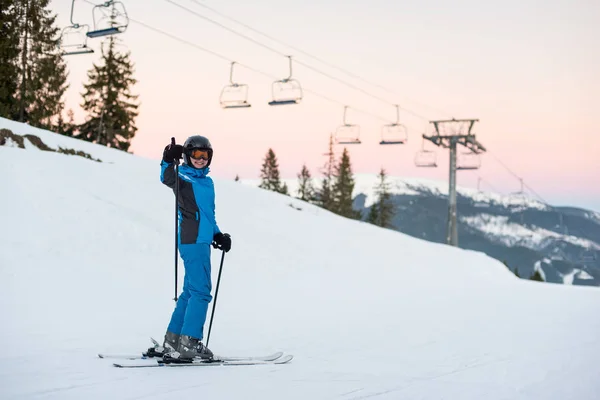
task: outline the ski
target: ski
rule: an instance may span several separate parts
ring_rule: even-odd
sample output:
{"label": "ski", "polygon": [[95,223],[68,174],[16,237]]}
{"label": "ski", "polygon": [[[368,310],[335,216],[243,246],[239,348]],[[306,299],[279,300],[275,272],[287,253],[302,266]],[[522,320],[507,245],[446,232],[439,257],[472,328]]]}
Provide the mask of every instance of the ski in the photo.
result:
{"label": "ski", "polygon": [[[162,354],[155,355],[148,352],[153,349],[151,347],[148,351],[135,354],[121,354],[99,353],[97,357],[104,359],[136,360],[159,360],[162,358]],[[257,356],[223,356],[217,355],[212,358],[221,361],[273,361],[283,356],[283,352],[276,352],[272,354]],[[160,343],[151,337],[150,339],[156,349],[161,347]]]}
{"label": "ski", "polygon": [[[274,361],[279,358],[283,356],[284,352],[276,352],[270,355],[252,356],[222,356],[217,355],[213,358],[223,361]],[[160,357],[148,356],[145,352],[138,354],[121,354],[99,353],[97,357],[104,359],[129,360],[154,360],[162,358]]]}
{"label": "ski", "polygon": [[162,367],[198,367],[221,366],[239,366],[262,365],[278,365],[287,363],[293,359],[293,355],[286,355],[270,361],[258,360],[232,360],[228,361],[224,360],[214,360],[210,361],[204,360],[195,360],[191,362],[183,363],[166,363],[159,359],[122,360],[122,361],[113,363],[113,367],[124,368],[139,368]]}

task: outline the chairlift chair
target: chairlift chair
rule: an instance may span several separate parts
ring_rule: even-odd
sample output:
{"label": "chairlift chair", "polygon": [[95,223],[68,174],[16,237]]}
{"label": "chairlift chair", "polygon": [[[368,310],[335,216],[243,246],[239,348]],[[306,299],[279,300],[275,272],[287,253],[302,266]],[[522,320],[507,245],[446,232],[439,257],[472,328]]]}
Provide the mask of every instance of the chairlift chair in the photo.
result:
{"label": "chairlift chair", "polygon": [[419,167],[432,168],[437,167],[437,156],[434,151],[426,150],[424,148],[424,138],[422,144],[422,149],[416,153],[414,163],[415,161],[415,166]]}
{"label": "chairlift chair", "polygon": [[479,154],[472,152],[465,152],[457,158],[457,163],[456,170],[475,170],[480,168],[481,162]]}
{"label": "chairlift chair", "polygon": [[272,106],[280,105],[299,104],[303,97],[303,93],[301,85],[297,80],[292,78],[292,56],[287,56],[289,59],[289,67],[290,73],[288,77],[277,81],[273,82],[272,87],[272,100],[268,104]]}
{"label": "chairlift chair", "polygon": [[361,144],[360,137],[360,126],[347,123],[346,118],[346,113],[349,106],[345,106],[344,109],[344,119],[343,117],[344,124],[338,127],[335,134],[335,140],[337,144]]}
{"label": "chairlift chair", "polygon": [[94,53],[94,50],[87,46],[87,37],[86,35],[89,30],[89,25],[82,25],[75,24],[63,28],[60,38],[60,48],[62,52],[62,55],[77,55]]}
{"label": "chairlift chair", "polygon": [[415,160],[415,165],[418,167],[437,167],[437,157],[435,152],[426,150],[423,150],[416,153]]}
{"label": "chairlift chair", "polygon": [[94,30],[87,33],[87,37],[94,38],[122,33],[127,29],[129,23],[129,19],[123,2],[110,0],[104,3],[96,5],[92,10],[94,25]]}
{"label": "chairlift chair", "polygon": [[220,102],[221,106],[225,109],[236,108],[248,108],[252,106],[248,101],[248,85],[234,82],[232,78],[233,74],[233,70],[235,62],[232,62],[230,69],[230,84],[224,87],[221,92],[220,98]]}
{"label": "chairlift chair", "polygon": [[381,138],[380,145],[385,145],[402,144],[406,143],[407,139],[407,130],[405,126],[399,123],[399,106],[395,104],[397,115],[396,122],[391,124],[385,125],[382,128],[382,133]]}
{"label": "chairlift chair", "polygon": [[86,35],[89,31],[89,25],[81,25],[73,21],[74,7],[75,0],[72,0],[70,19],[71,25],[62,29],[59,41],[59,46],[62,52],[62,55],[73,55],[94,53],[93,49],[87,47],[87,37]]}

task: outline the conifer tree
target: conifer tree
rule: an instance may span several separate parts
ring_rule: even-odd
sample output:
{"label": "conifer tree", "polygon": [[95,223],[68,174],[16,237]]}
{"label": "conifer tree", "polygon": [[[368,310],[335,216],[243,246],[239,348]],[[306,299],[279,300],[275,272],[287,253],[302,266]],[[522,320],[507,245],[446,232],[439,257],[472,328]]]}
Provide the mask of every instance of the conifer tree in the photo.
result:
{"label": "conifer tree", "polygon": [[15,119],[17,108],[17,103],[16,94],[18,86],[19,33],[18,26],[19,19],[15,0],[0,0],[0,117]]}
{"label": "conifer tree", "polygon": [[325,209],[329,210],[333,210],[334,206],[333,189],[333,184],[335,164],[335,154],[333,148],[333,136],[331,133],[330,136],[328,150],[326,154],[328,158],[322,170],[323,175],[323,179],[321,183],[321,187],[316,194],[316,204]]}
{"label": "conifer tree", "polygon": [[386,181],[387,176],[386,171],[382,168],[378,176],[379,180],[375,188],[375,200],[370,209],[367,219],[368,222],[386,228],[392,227],[392,223],[391,223],[395,213],[395,208],[391,200],[391,191],[389,182]]}
{"label": "conifer tree", "polygon": [[311,176],[310,172],[306,166],[306,164],[304,164],[301,171],[297,176],[299,181],[299,185],[297,193],[297,198],[305,201],[310,202],[314,201],[315,197],[315,190],[313,185]]}
{"label": "conifer tree", "polygon": [[68,120],[66,122],[61,113],[58,118],[55,128],[56,132],[66,136],[73,137],[75,136],[78,128],[74,121],[74,114],[71,108],[67,113]]}
{"label": "conifer tree", "polygon": [[333,193],[334,206],[332,211],[345,217],[359,219],[361,215],[360,211],[353,209],[353,199],[352,195],[354,188],[354,182],[350,159],[347,149],[345,147],[339,163],[336,165],[334,170],[335,178],[332,189]]}
{"label": "conifer tree", "polygon": [[138,114],[137,95],[132,94],[131,88],[137,81],[133,76],[134,66],[130,58],[130,52],[122,53],[117,50],[117,39],[111,35],[102,45],[101,65],[94,64],[88,75],[89,82],[84,85],[85,90],[82,107],[88,113],[86,121],[79,128],[78,138],[95,143],[127,151],[137,130],[135,119]]}
{"label": "conifer tree", "polygon": [[12,118],[40,128],[53,129],[54,121],[62,111],[64,107],[62,97],[68,86],[66,82],[67,77],[66,66],[61,54],[59,42],[60,38],[59,28],[55,26],[56,16],[48,8],[49,0],[15,0],[7,9],[7,15],[15,11],[17,18],[16,28],[19,38],[19,51],[17,63],[17,89],[14,95],[15,105]]}
{"label": "conifer tree", "polygon": [[371,205],[371,207],[367,215],[366,222],[376,225],[379,217],[378,206],[377,202],[376,202]]}
{"label": "conifer tree", "polygon": [[545,282],[540,272],[536,269],[529,279],[535,281]]}
{"label": "conifer tree", "polygon": [[240,180],[239,176],[237,173],[234,179],[234,181],[239,182]]}
{"label": "conifer tree", "polygon": [[284,194],[288,194],[288,190],[287,185],[281,183],[279,168],[277,158],[273,150],[270,147],[266,154],[261,169],[261,176],[260,174],[261,182],[258,187],[265,189],[277,192]]}

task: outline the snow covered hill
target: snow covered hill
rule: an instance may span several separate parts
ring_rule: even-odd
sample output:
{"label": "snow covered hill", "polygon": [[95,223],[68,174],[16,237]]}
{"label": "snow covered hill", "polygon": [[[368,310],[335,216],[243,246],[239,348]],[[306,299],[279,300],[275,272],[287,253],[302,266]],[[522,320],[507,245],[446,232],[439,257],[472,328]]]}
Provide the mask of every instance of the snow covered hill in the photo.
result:
{"label": "snow covered hill", "polygon": [[[457,202],[459,221],[459,246],[464,249],[480,251],[508,264],[512,270],[518,270],[520,276],[529,277],[536,269],[550,282],[555,283],[600,286],[600,214],[593,211],[566,207],[555,207],[541,202],[522,193],[505,195],[462,187],[457,187]],[[401,177],[387,177],[392,195],[391,200],[396,207],[396,215],[392,222],[394,229],[413,236],[444,244],[446,240],[447,200],[448,182]],[[374,191],[379,179],[376,174],[355,174],[354,207],[362,211],[364,219],[376,197]],[[297,193],[298,179],[283,179],[293,196]],[[241,182],[251,186],[259,186],[260,180],[248,179]],[[319,180],[313,180],[316,187],[320,185]]]}
{"label": "snow covered hill", "polygon": [[[0,119],[0,126],[20,135],[36,134],[48,147],[81,150],[102,161],[37,149],[28,139],[23,150],[7,139],[0,148],[0,285],[3,352],[0,356],[0,399],[159,399],[188,398],[225,399],[444,399],[595,399],[600,388],[597,375],[600,292],[595,288],[549,285],[516,279],[501,263],[481,253],[449,247],[341,217],[292,198],[229,181],[216,179],[217,215],[221,228],[233,235],[233,250],[226,255],[210,347],[220,354],[245,355],[283,350],[296,356],[291,364],[278,366],[122,370],[96,357],[97,352],[140,352],[149,345],[148,336],[162,337],[173,307],[173,194],[159,182],[159,163]],[[213,274],[216,279],[220,254],[213,252]]]}

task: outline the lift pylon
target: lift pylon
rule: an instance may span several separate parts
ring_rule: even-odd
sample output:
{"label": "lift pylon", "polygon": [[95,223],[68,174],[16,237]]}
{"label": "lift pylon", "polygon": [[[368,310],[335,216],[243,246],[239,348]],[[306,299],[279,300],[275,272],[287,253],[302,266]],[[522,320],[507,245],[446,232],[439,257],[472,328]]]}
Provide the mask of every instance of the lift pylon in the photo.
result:
{"label": "lift pylon", "polygon": [[429,121],[434,125],[435,133],[429,136],[423,134],[423,138],[432,142],[437,146],[450,149],[449,184],[447,232],[446,243],[458,247],[457,213],[456,198],[457,146],[461,145],[467,148],[472,154],[480,154],[487,150],[476,139],[475,135],[472,131],[473,126],[477,119],[466,119],[458,120],[454,119],[446,120]]}

